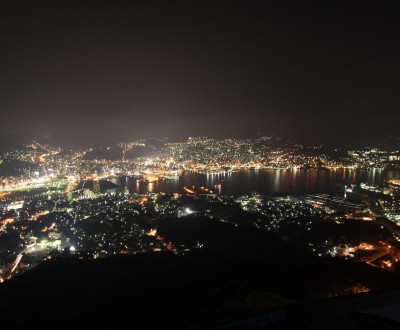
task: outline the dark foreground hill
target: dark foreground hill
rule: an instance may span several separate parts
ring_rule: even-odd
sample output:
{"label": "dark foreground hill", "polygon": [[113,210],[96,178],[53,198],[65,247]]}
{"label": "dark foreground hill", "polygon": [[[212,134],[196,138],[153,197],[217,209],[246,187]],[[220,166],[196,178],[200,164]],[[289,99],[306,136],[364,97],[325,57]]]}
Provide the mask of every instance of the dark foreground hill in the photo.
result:
{"label": "dark foreground hill", "polygon": [[2,318],[1,323],[4,328],[26,327],[65,326],[72,328],[112,329],[129,327],[133,329],[160,328],[178,329],[206,323],[272,307],[368,290],[378,290],[398,286],[399,278],[391,273],[383,272],[368,265],[352,263],[342,260],[319,258],[297,249],[269,233],[251,228],[236,227],[204,218],[190,218],[183,220],[164,220],[156,224],[160,235],[176,244],[190,244],[201,241],[204,247],[181,255],[164,252],[91,260],[80,260],[69,257],[44,262],[36,268],[7,282],[0,286],[0,307]]}

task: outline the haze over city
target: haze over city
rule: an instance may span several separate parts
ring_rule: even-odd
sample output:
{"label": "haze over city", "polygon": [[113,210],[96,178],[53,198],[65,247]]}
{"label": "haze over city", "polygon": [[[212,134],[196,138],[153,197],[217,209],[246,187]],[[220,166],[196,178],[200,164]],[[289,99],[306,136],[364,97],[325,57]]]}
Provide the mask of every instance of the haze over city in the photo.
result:
{"label": "haze over city", "polygon": [[328,3],[280,1],[61,1],[56,3],[47,1],[6,1],[0,12],[2,49],[1,55],[0,102],[2,129],[0,133],[2,144],[48,139],[51,143],[92,144],[154,136],[180,137],[185,136],[246,137],[284,135],[302,142],[336,144],[373,143],[377,139],[396,134],[399,112],[399,48],[396,39],[399,31],[398,8],[394,1],[377,2],[337,1]]}

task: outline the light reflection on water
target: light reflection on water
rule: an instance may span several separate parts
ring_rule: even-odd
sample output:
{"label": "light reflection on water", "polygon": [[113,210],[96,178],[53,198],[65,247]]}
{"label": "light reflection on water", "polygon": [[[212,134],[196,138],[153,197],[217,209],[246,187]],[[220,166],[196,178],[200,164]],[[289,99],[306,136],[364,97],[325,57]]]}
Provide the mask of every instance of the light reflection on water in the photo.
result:
{"label": "light reflection on water", "polygon": [[400,171],[391,170],[385,171],[377,169],[366,170],[338,169],[334,170],[245,170],[232,173],[206,175],[197,173],[185,172],[181,178],[171,180],[154,182],[149,184],[139,183],[136,179],[124,177],[111,179],[110,181],[119,185],[122,191],[126,184],[131,193],[161,192],[169,193],[178,192],[183,192],[183,187],[202,186],[206,187],[212,190],[216,190],[215,185],[222,183],[222,193],[227,194],[244,194],[254,192],[264,194],[276,192],[300,194],[309,193],[331,193],[343,190],[343,184],[360,183],[366,183],[378,185],[383,184],[385,180],[400,179]]}

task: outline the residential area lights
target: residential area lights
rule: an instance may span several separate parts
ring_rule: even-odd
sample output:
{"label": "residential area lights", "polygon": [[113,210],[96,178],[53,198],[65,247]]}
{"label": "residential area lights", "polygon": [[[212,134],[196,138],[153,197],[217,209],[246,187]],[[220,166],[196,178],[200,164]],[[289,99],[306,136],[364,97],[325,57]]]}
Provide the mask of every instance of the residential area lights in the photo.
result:
{"label": "residential area lights", "polygon": [[[156,146],[149,147],[149,142],[145,140],[106,148],[106,152],[114,152],[121,157],[104,158],[104,150],[97,156],[97,149],[66,150],[36,143],[1,155],[1,166],[13,166],[13,174],[0,177],[0,280],[31,268],[55,254],[62,257],[65,253],[82,258],[100,258],[118,254],[148,253],[166,251],[178,254],[207,246],[202,242],[193,242],[187,245],[174,243],[161,236],[153,220],[160,219],[196,217],[200,216],[237,227],[241,225],[236,215],[245,214],[246,224],[262,230],[272,231],[283,238],[306,237],[301,243],[315,254],[358,259],[367,262],[372,262],[386,253],[393,255],[393,244],[386,244],[388,237],[397,241],[399,237],[400,204],[397,197],[371,185],[365,185],[360,188],[372,193],[391,197],[386,199],[372,198],[366,203],[354,202],[345,197],[331,196],[320,194],[301,196],[262,196],[258,195],[226,196],[217,193],[218,187],[194,186],[183,187],[182,191],[169,194],[163,193],[134,194],[130,192],[105,193],[100,191],[99,180],[121,176],[138,178],[136,184],[151,184],[160,179],[173,180],[188,171],[213,175],[244,170],[306,171],[344,168],[349,171],[376,166],[375,172],[385,168],[399,168],[399,153],[368,149],[357,151],[341,151],[291,144],[278,138],[263,137],[255,139],[231,139],[191,138],[181,142],[172,142],[164,139]],[[369,230],[369,223],[378,224],[379,230],[367,234],[374,239],[360,243],[350,234],[344,239],[342,235],[325,238],[319,231],[321,222],[342,228],[353,221],[361,223]],[[131,157],[130,152],[136,148],[145,148],[149,150],[145,156]],[[344,194],[355,194],[355,186],[345,188]],[[380,265],[389,267],[388,260],[379,259]],[[389,184],[396,186],[397,180],[391,180]]]}
{"label": "residential area lights", "polygon": [[[341,150],[337,148],[317,147],[312,147],[291,143],[283,139],[274,137],[262,137],[255,139],[217,139],[201,137],[190,138],[182,142],[172,142],[167,139],[160,139],[156,147],[146,140],[135,141],[128,143],[119,142],[116,146],[105,148],[106,152],[112,152],[119,157],[108,158],[97,148],[90,148],[78,150],[66,150],[37,143],[32,143],[18,150],[11,151],[0,157],[3,167],[8,162],[19,161],[19,167],[14,169],[14,174],[0,177],[0,193],[21,189],[32,189],[40,187],[53,187],[67,183],[61,180],[66,178],[79,181],[96,177],[99,179],[119,175],[124,175],[142,177],[149,182],[154,182],[163,177],[170,178],[178,176],[184,171],[189,171],[211,175],[232,172],[249,169],[256,170],[264,169],[287,170],[293,171],[315,169],[372,169],[379,171],[386,168],[393,169],[400,169],[400,151],[386,151],[375,148],[366,148],[358,150]],[[129,153],[138,148],[146,150],[146,156],[134,157]]]}

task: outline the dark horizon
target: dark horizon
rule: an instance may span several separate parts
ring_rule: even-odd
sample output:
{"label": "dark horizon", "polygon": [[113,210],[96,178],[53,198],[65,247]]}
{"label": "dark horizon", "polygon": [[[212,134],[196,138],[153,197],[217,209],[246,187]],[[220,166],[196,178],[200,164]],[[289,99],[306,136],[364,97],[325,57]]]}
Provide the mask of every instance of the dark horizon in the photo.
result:
{"label": "dark horizon", "polygon": [[0,14],[3,50],[0,55],[2,68],[0,105],[2,128],[0,134],[1,148],[35,139],[71,145],[86,144],[102,144],[142,137],[165,136],[174,138],[186,136],[248,137],[280,135],[303,143],[337,145],[374,145],[385,136],[398,135],[400,97],[396,89],[400,82],[397,37],[400,29],[398,4],[394,1],[361,3],[354,1],[317,2],[257,1],[117,1],[61,1],[56,3],[49,1],[7,1]]}

